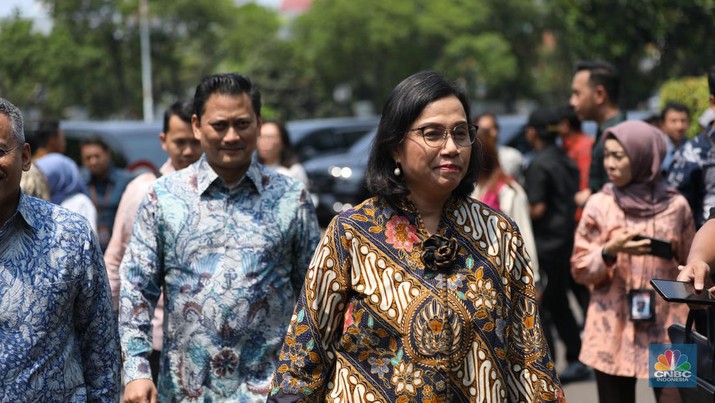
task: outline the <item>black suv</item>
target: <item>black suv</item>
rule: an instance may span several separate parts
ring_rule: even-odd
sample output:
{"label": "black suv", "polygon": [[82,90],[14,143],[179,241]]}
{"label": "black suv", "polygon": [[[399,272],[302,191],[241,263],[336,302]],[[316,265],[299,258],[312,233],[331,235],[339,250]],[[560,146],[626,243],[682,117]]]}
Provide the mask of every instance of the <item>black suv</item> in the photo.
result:
{"label": "black suv", "polygon": [[303,162],[327,153],[341,153],[347,151],[349,147],[359,140],[370,130],[376,127],[379,122],[379,117],[347,117],[343,118],[335,118],[313,119],[290,121],[286,124],[293,148],[297,152],[299,160]]}

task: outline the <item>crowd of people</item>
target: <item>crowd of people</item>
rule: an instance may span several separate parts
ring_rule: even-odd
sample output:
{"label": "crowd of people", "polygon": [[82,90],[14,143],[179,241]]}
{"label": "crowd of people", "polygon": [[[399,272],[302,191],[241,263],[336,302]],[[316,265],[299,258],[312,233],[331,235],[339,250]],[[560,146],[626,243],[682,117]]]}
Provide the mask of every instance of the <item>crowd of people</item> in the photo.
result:
{"label": "crowd of people", "polygon": [[[635,402],[635,380],[648,377],[648,344],[668,342],[667,327],[685,321],[689,307],[658,299],[648,281],[654,278],[691,280],[699,291],[712,286],[715,185],[711,147],[715,138],[715,122],[708,122],[698,137],[686,139],[691,113],[683,104],[668,102],[655,122],[630,120],[618,106],[621,84],[615,67],[603,61],[577,64],[568,105],[538,109],[529,115],[524,134],[534,156],[498,145],[498,117],[488,112],[473,118],[471,103],[462,89],[436,71],[417,72],[398,84],[385,104],[368,160],[366,182],[372,197],[335,217],[323,232],[319,227],[305,172],[291,151],[289,137],[282,122],[263,120],[259,88],[248,77],[230,72],[203,77],[191,100],[174,102],[165,112],[163,130],[157,136],[168,159],[158,172],[135,176],[113,165],[109,146],[97,136],[81,143],[81,167],[65,155],[65,137],[57,121],[45,121],[26,139],[22,113],[10,101],[0,98],[0,401],[117,401],[121,393],[124,402],[187,401],[345,401],[564,402],[563,384],[595,376],[600,402]],[[676,388],[653,388],[658,403],[681,402]],[[555,336],[563,340],[566,361],[557,372]],[[582,133],[581,121],[594,120],[598,126],[595,138]],[[715,66],[708,73],[711,108],[715,111]]]}

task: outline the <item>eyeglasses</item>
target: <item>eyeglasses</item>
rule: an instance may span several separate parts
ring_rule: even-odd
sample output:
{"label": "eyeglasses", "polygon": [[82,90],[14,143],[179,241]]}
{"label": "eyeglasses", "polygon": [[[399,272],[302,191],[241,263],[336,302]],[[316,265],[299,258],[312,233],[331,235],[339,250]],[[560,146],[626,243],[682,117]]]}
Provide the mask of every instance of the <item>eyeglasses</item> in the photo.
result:
{"label": "eyeglasses", "polygon": [[2,159],[12,152],[13,151],[21,146],[22,145],[16,145],[16,146],[6,149],[0,148],[0,159]]}
{"label": "eyeglasses", "polygon": [[451,129],[448,129],[440,125],[429,125],[409,130],[407,132],[418,131],[427,146],[434,148],[440,148],[445,144],[449,133],[450,133],[455,144],[460,147],[467,147],[473,144],[475,140],[478,127],[475,125],[462,123]]}

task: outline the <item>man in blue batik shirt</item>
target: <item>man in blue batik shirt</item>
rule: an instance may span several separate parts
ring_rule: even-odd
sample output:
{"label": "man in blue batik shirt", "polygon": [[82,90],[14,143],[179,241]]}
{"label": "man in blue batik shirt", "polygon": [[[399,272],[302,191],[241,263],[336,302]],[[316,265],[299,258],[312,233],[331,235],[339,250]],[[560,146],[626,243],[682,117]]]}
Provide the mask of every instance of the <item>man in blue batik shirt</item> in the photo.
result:
{"label": "man in blue batik shirt", "polygon": [[19,190],[22,172],[30,169],[30,146],[25,142],[22,113],[12,104],[0,97],[0,401],[25,402],[61,401],[66,402],[117,402],[119,386],[119,351],[117,325],[102,256],[96,237],[85,218],[58,206],[26,195]]}
{"label": "man in blue batik shirt", "polygon": [[[710,209],[715,206],[715,122],[712,122],[709,128],[684,144],[674,155],[668,178],[668,182],[685,196],[689,203],[694,216],[696,225],[699,229],[709,217]],[[708,80],[710,107],[715,110],[715,64],[708,71]]]}
{"label": "man in blue batik shirt", "polygon": [[[169,401],[197,400],[208,401],[265,401],[276,362],[297,296],[302,287],[306,270],[321,233],[309,194],[299,182],[262,166],[252,158],[261,126],[260,93],[248,78],[237,74],[220,74],[205,78],[197,87],[194,99],[193,132],[202,145],[204,156],[186,169],[161,178],[153,184],[139,208],[131,239],[120,267],[121,292],[119,305],[120,329],[124,358],[125,402],[141,402],[156,399]],[[162,289],[165,295],[164,336],[158,387],[154,387],[147,358],[152,350],[151,316]]]}

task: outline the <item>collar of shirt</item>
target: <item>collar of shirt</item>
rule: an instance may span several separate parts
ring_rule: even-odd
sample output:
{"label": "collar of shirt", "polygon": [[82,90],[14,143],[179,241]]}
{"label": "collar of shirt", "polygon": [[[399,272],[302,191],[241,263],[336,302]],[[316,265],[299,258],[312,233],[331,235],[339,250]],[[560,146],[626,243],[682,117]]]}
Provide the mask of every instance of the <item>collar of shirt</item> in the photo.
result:
{"label": "collar of shirt", "polygon": [[40,225],[37,221],[36,214],[33,214],[33,209],[29,204],[29,200],[22,190],[20,192],[20,198],[17,209],[13,215],[0,227],[0,239],[4,236],[7,229],[11,227],[13,222],[19,218],[22,218],[25,223],[34,229],[38,229]]}
{"label": "collar of shirt", "polygon": [[603,124],[598,128],[599,132],[602,132],[609,128],[614,126],[617,124],[627,120],[627,115],[623,112],[619,112],[617,115],[603,122]]}
{"label": "collar of shirt", "polygon": [[167,174],[175,172],[176,170],[172,164],[170,159],[166,159],[168,160],[160,167],[159,172],[163,175],[167,175]]}
{"label": "collar of shirt", "polygon": [[[225,183],[212,168],[206,160],[205,155],[204,155],[193,165],[195,168],[197,176],[197,188],[200,194],[202,194],[206,192],[212,184],[220,184],[225,187]],[[244,176],[238,183],[236,187],[237,188],[253,185],[259,194],[263,192],[264,186],[262,179],[263,178],[259,165],[253,158]]]}

